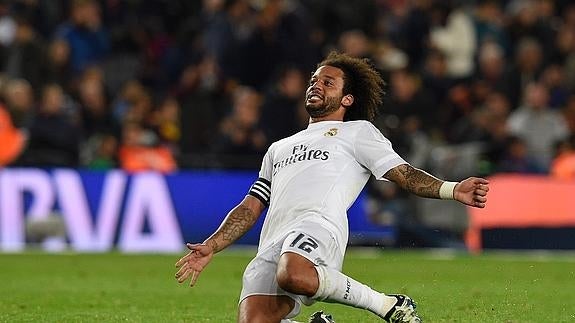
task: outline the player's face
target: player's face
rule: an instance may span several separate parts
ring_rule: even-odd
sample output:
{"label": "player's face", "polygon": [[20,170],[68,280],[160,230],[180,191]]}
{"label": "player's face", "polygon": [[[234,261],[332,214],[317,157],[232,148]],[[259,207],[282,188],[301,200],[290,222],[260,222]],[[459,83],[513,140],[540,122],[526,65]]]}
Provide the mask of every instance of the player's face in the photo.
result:
{"label": "player's face", "polygon": [[327,116],[336,111],[340,108],[343,95],[344,79],[343,80],[344,74],[342,70],[338,68],[330,66],[320,66],[311,77],[306,93],[305,107],[309,115],[313,118],[318,118]]}

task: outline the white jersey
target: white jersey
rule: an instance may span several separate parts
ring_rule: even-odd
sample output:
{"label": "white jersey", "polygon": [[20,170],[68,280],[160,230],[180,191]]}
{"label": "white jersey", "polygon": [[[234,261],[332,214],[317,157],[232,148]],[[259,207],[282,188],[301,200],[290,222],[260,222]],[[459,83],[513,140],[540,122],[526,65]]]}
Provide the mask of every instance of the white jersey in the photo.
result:
{"label": "white jersey", "polygon": [[347,212],[372,174],[379,180],[389,170],[405,162],[392,148],[391,144],[372,123],[365,121],[324,121],[310,124],[307,129],[272,144],[264,157],[258,179],[251,188],[249,194],[256,197],[269,206],[260,236],[259,251],[263,250],[291,231],[297,228],[299,223],[318,225],[330,230],[343,253],[348,240],[348,229]]}

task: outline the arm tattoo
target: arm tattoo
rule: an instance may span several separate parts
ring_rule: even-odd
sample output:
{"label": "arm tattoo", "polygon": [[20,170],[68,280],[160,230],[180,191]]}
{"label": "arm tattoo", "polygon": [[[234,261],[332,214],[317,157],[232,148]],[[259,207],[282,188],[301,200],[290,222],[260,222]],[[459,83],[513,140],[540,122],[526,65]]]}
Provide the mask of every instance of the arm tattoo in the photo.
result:
{"label": "arm tattoo", "polygon": [[408,164],[402,164],[388,171],[384,176],[385,178],[395,182],[404,189],[421,197],[439,198],[439,190],[443,182],[435,177],[427,173]]}
{"label": "arm tattoo", "polygon": [[231,210],[218,229],[206,242],[215,252],[221,251],[245,234],[255,223],[259,215],[255,214],[252,210],[244,205],[240,204]]}

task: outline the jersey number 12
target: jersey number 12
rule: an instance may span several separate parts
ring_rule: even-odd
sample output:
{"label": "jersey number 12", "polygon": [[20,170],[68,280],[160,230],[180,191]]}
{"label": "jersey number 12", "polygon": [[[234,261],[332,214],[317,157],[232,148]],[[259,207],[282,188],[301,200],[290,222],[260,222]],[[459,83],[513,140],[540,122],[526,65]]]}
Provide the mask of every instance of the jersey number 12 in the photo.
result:
{"label": "jersey number 12", "polygon": [[309,253],[318,247],[318,243],[312,238],[302,233],[301,233],[290,243],[290,247],[294,247],[297,243],[299,243],[304,237],[307,238],[296,247],[298,248]]}

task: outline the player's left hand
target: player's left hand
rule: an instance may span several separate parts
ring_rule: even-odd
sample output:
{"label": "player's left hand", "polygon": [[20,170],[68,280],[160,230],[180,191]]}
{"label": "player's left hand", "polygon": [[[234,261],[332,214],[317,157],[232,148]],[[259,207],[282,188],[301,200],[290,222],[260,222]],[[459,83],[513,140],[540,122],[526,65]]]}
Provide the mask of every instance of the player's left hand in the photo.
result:
{"label": "player's left hand", "polygon": [[186,246],[190,251],[176,263],[176,267],[180,270],[174,275],[178,282],[181,283],[187,280],[191,276],[190,286],[194,286],[201,272],[208,264],[212,258],[214,253],[213,249],[209,246],[205,244],[192,244],[188,243]]}
{"label": "player's left hand", "polygon": [[487,193],[489,190],[489,183],[486,179],[474,177],[470,177],[460,182],[455,186],[454,193],[454,198],[458,201],[464,204],[474,207],[483,208],[486,206],[487,198]]}

